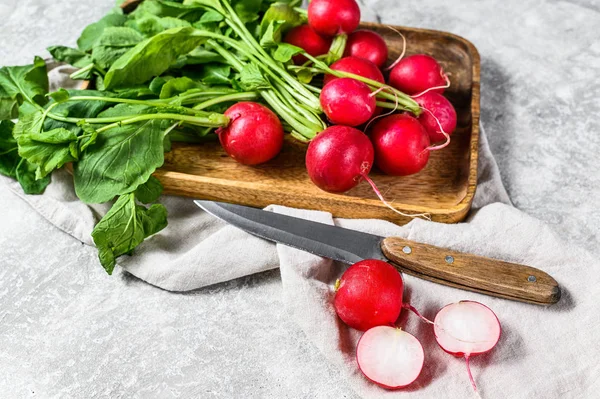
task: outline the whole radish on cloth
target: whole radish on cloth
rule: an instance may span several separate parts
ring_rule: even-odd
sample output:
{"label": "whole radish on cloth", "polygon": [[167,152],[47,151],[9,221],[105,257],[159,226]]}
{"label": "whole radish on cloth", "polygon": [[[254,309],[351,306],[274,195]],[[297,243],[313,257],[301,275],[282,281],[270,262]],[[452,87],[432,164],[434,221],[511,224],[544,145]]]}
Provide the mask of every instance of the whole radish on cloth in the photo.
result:
{"label": "whole radish on cloth", "polygon": [[377,67],[381,68],[388,58],[388,48],[383,38],[376,32],[369,30],[357,30],[350,34],[345,48],[344,57],[358,57],[373,62]]}
{"label": "whole radish on cloth", "polygon": [[424,54],[417,54],[401,59],[392,70],[389,77],[389,84],[394,87],[403,92],[410,95],[417,95],[426,91],[434,91],[439,93],[443,93],[445,88],[449,87],[449,81],[442,68],[435,58]]}
{"label": "whole radish on cloth", "polygon": [[336,292],[334,304],[338,316],[349,326],[361,331],[365,331],[373,327],[394,325],[399,316],[402,309],[402,304],[404,284],[400,273],[390,264],[381,260],[371,259],[358,262],[349,267],[337,281],[335,286]]}
{"label": "whole radish on cloth", "polygon": [[[312,56],[316,57],[327,53],[331,45],[332,39],[327,37],[322,36],[317,33],[307,24],[290,29],[285,36],[283,41],[303,49]],[[299,53],[292,58],[295,64],[302,64],[309,60]]]}
{"label": "whole radish on cloth", "polygon": [[343,34],[348,34],[354,31],[358,26],[360,22],[360,8],[355,0],[313,0],[309,3],[308,10],[308,21],[310,26],[318,33],[325,36],[333,36]]}
{"label": "whole radish on cloth", "polygon": [[281,150],[284,138],[283,128],[276,114],[263,105],[251,102],[239,102],[227,109],[224,115],[230,118],[230,123],[225,127],[219,128],[216,132],[223,148],[230,156],[238,162],[248,165],[257,165],[268,161],[276,156]]}

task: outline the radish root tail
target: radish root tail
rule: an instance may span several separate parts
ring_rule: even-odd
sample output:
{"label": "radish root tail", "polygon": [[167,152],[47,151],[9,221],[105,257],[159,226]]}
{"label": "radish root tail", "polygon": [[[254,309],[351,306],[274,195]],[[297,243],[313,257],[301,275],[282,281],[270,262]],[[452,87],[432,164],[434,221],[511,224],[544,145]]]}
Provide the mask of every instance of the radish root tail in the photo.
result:
{"label": "radish root tail", "polygon": [[442,70],[441,75],[446,82],[446,84],[442,86],[438,86],[432,87],[420,93],[411,96],[413,99],[421,96],[425,94],[430,91],[440,89],[446,89],[450,87],[451,83],[449,78]]}
{"label": "radish root tail", "polygon": [[418,310],[411,305],[406,303],[403,303],[402,306],[403,308],[408,310],[412,312],[417,316],[423,321],[429,324],[433,325],[436,324],[432,321],[423,316]]}
{"label": "radish root tail", "polygon": [[464,355],[467,370],[469,379],[476,395],[478,398],[482,398],[478,391],[477,386],[473,377],[470,366],[470,359],[469,355]]}
{"label": "radish root tail", "polygon": [[434,118],[440,130],[440,133],[444,136],[446,140],[444,143],[437,145],[432,145],[426,148],[423,152],[426,151],[434,151],[442,149],[446,147],[450,144],[450,135],[446,132],[444,130],[439,120],[430,110],[426,108],[421,108]]}
{"label": "radish root tail", "polygon": [[431,216],[427,213],[411,214],[407,214],[400,211],[395,208],[389,203],[385,199],[371,178],[363,171],[362,176],[371,186],[378,198],[390,209],[401,216],[413,218],[422,218],[426,220],[431,221]]}
{"label": "radish root tail", "polygon": [[[378,119],[388,116],[392,114],[397,110],[399,105],[397,93],[393,90],[389,90],[394,94],[395,100],[395,105],[393,109],[383,114],[377,116],[371,119],[366,126],[364,130],[366,132],[368,132],[369,128],[373,122],[377,120]],[[371,95],[375,95],[379,93],[380,91],[388,89],[392,89],[388,87],[381,87],[372,93]]]}
{"label": "radish root tail", "polygon": [[403,49],[400,55],[391,65],[384,69],[388,71],[392,69],[401,61],[404,56],[406,52],[407,42],[405,37],[401,32],[394,28],[390,26],[387,27],[400,35],[403,41]]}

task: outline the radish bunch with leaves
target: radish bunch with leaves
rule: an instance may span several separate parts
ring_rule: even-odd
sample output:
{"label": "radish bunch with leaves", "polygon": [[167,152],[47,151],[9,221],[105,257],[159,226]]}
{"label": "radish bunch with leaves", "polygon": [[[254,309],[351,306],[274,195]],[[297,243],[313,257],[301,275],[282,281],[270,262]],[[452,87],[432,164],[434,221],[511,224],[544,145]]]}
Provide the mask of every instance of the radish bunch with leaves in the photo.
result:
{"label": "radish bunch with leaves", "polygon": [[[92,234],[103,266],[110,275],[119,256],[132,253],[143,240],[167,226],[167,211],[158,201],[163,187],[152,175],[164,162],[164,151],[169,151],[172,142],[200,143],[219,140],[227,154],[242,164],[253,165],[269,161],[281,151],[284,133],[325,152],[307,158],[307,169],[315,185],[329,191],[347,191],[364,179],[370,183],[379,197],[391,208],[368,175],[373,164],[390,164],[395,174],[414,173],[424,167],[428,156],[416,152],[427,140],[398,130],[379,135],[394,134],[396,146],[384,149],[375,139],[371,143],[364,132],[368,126],[379,130],[391,124],[376,120],[382,111],[410,113],[421,122],[432,139],[441,137],[435,126],[453,130],[453,105],[433,96],[412,97],[397,88],[438,84],[443,71],[429,61],[430,73],[409,73],[418,63],[397,62],[391,75],[395,78],[386,85],[382,71],[387,52],[384,40],[374,31],[357,30],[361,12],[355,0],[313,0],[307,10],[299,8],[301,0],[144,0],[128,15],[118,6],[100,20],[86,27],[77,41],[77,47],[54,46],[47,49],[55,59],[78,68],[70,78],[89,81],[89,90],[60,90],[49,93],[45,61],[37,56],[31,65],[0,68],[0,173],[17,179],[27,194],[41,194],[50,182],[51,172],[71,163],[76,195],[87,204],[113,202],[113,208],[99,221]],[[384,152],[408,154],[409,159],[400,166],[384,160]],[[342,172],[334,167],[339,156],[357,163]],[[424,81],[412,86],[403,83],[411,75]],[[316,140],[326,130],[331,139]],[[441,92],[444,88],[434,87],[426,90]],[[432,145],[425,145],[427,152],[436,148]],[[340,132],[352,131],[348,137]]]}

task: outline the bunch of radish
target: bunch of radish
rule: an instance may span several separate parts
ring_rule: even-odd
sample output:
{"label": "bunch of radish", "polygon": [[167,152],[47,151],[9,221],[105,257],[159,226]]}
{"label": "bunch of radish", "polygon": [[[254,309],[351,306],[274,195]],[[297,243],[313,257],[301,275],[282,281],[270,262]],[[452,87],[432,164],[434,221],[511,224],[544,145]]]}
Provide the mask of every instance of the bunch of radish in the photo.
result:
{"label": "bunch of radish", "polygon": [[469,362],[471,357],[488,352],[496,345],[500,337],[501,329],[499,321],[495,314],[486,306],[474,301],[463,301],[445,306],[436,315],[433,322],[423,316],[411,305],[403,302],[403,281],[400,273],[388,263],[378,260],[365,260],[350,266],[336,283],[334,306],[338,316],[350,327],[364,332],[357,345],[356,357],[359,368],[369,380],[387,389],[399,389],[407,386],[417,379],[425,363],[425,351],[417,338],[396,325],[402,309],[410,310],[423,320],[432,325],[437,343],[445,352],[465,359],[469,378],[476,393],[477,388],[472,375]]}
{"label": "bunch of radish", "polygon": [[[457,117],[454,107],[442,94],[450,83],[440,64],[430,55],[417,54],[406,57],[401,56],[386,69],[382,70],[388,59],[388,48],[382,37],[376,32],[369,30],[357,30],[360,20],[360,10],[356,0],[312,0],[308,7],[306,24],[295,27],[285,34],[283,41],[304,49],[304,53],[295,55],[291,62],[300,70],[321,71],[323,75],[323,87],[311,86],[318,92],[322,111],[330,125],[310,140],[306,156],[307,171],[313,183],[323,190],[335,193],[342,193],[351,189],[364,180],[370,183],[380,199],[390,207],[368,175],[375,164],[380,171],[390,175],[403,176],[419,173],[427,165],[431,151],[445,147],[457,125]],[[245,135],[221,134],[220,138],[224,148],[231,156],[242,163],[253,164],[268,161],[276,155],[281,147],[279,134],[272,144],[263,144],[264,134],[249,133]],[[278,126],[263,130],[277,131]],[[233,120],[233,124],[240,125],[240,121]],[[259,126],[254,122],[247,127]],[[260,123],[270,123],[267,118]]]}

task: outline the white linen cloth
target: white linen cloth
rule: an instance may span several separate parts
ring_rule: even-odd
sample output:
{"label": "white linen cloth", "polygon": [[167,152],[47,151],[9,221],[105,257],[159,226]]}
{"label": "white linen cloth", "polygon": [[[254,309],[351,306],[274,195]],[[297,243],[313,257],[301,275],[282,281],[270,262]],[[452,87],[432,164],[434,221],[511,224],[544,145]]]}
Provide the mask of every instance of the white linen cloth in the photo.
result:
{"label": "white linen cloth", "polygon": [[[490,152],[483,128],[480,148],[479,183],[472,210],[465,223],[450,225],[414,220],[403,227],[377,220],[333,219],[329,213],[270,206],[272,211],[386,236],[396,235],[421,242],[533,266],[544,270],[556,278],[563,290],[563,297],[558,305],[543,307],[488,297],[439,285],[405,275],[405,299],[430,318],[445,304],[464,299],[480,301],[495,311],[501,322],[503,331],[499,344],[492,352],[472,360],[473,374],[485,398],[516,398],[595,397],[600,389],[600,346],[597,341],[600,314],[596,300],[600,292],[600,263],[587,251],[565,242],[543,223],[513,208],[499,177],[498,169]],[[403,312],[399,324],[422,342],[425,350],[425,366],[418,380],[408,388],[397,392],[387,392],[366,381],[356,366],[353,353],[360,333],[349,328],[339,321],[332,306],[333,284],[346,266],[298,250],[270,243],[227,225],[197,208],[190,199],[164,197],[160,200],[169,209],[169,227],[140,245],[133,257],[120,257],[118,264],[132,274],[155,286],[172,291],[186,291],[270,269],[280,267],[285,303],[290,315],[329,362],[338,368],[355,392],[363,397],[398,396],[422,397],[468,397],[473,394],[467,378],[463,359],[455,359],[437,347],[430,327]],[[73,190],[71,177],[64,170],[53,174],[53,182],[42,196],[25,196],[16,182],[4,177],[0,180],[55,226],[86,244],[91,245],[90,233],[96,220],[106,211],[106,206],[89,207],[78,201]],[[53,84],[69,85],[64,73],[69,68],[61,67],[50,71]]]}

